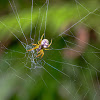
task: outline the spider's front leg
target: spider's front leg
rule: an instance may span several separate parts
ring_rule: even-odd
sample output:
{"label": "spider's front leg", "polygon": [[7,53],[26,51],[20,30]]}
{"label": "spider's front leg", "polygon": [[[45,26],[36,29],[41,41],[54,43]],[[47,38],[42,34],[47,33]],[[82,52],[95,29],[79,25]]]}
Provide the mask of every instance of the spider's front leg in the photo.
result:
{"label": "spider's front leg", "polygon": [[32,42],[32,45],[37,46],[39,44],[33,44]]}
{"label": "spider's front leg", "polygon": [[38,41],[38,45],[40,45],[42,41],[44,34],[40,37],[42,38]]}
{"label": "spider's front leg", "polygon": [[39,46],[38,44],[37,46],[29,50],[26,51],[31,51],[36,49],[40,47]]}
{"label": "spider's front leg", "polygon": [[41,41],[43,39],[44,33],[43,34],[41,37]]}

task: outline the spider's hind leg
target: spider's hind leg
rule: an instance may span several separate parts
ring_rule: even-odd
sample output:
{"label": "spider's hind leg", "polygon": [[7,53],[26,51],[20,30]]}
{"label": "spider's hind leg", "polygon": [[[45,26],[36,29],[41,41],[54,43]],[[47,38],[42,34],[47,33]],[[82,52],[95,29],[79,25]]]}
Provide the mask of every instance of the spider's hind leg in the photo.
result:
{"label": "spider's hind leg", "polygon": [[44,52],[42,52],[42,54],[41,59],[44,55]]}
{"label": "spider's hind leg", "polygon": [[40,57],[38,56],[42,55],[41,58],[43,57],[44,53],[44,52],[45,51],[41,50],[37,53],[41,53],[35,57]]}

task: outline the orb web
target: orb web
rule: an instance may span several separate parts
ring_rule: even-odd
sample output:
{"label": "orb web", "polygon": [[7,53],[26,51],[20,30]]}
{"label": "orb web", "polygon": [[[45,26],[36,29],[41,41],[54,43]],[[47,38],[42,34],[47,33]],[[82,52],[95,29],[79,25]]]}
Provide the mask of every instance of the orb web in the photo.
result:
{"label": "orb web", "polygon": [[[0,42],[0,67],[1,83],[0,87],[2,87],[4,91],[3,90],[1,98],[3,98],[5,94],[9,95],[9,91],[13,91],[13,85],[16,86],[15,83],[19,81],[19,84],[21,81],[25,84],[29,85],[29,83],[35,88],[34,91],[41,91],[43,87],[41,84],[43,84],[46,89],[50,90],[51,85],[52,86],[61,99],[67,99],[71,100],[82,99],[86,99],[90,100],[92,99],[97,100],[100,98],[99,94],[100,90],[100,85],[99,81],[100,69],[99,67],[100,63],[100,58],[99,35],[100,31],[99,26],[100,10],[99,6],[100,2],[98,1],[86,1],[88,2],[77,0],[72,0],[70,4],[64,1],[63,0],[61,4],[61,1],[57,4],[51,0],[47,0],[39,1],[33,0],[28,3],[28,7],[23,9],[18,6],[16,1],[12,0],[7,0],[10,8],[10,12],[9,16],[5,16],[1,17],[0,22],[0,31],[1,35]],[[37,54],[36,50],[26,51],[34,47],[31,43],[37,44],[41,37],[44,32],[44,38],[50,40],[52,39],[53,43],[48,51],[44,51],[44,55],[43,58],[37,57],[36,58]],[[39,95],[39,92],[36,93]]]}

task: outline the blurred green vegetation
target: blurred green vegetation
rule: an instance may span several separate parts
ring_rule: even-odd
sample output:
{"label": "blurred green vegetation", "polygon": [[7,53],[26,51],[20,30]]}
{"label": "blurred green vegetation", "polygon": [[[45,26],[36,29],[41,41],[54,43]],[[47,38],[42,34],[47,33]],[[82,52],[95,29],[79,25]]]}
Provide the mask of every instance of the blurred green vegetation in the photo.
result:
{"label": "blurred green vegetation", "polygon": [[[26,42],[18,24],[18,23],[9,3],[8,0],[1,0],[0,3],[0,8],[1,6],[0,13],[0,47],[1,45],[0,52],[0,89],[0,100],[74,100],[78,99],[80,100],[84,99],[87,100],[91,100],[94,98],[95,100],[99,100],[100,98],[98,94],[99,94],[99,90],[98,88],[97,81],[99,81],[99,76],[100,72],[94,69],[96,68],[99,70],[99,64],[100,58],[99,60],[100,55],[98,53],[98,57],[97,57],[93,54],[90,52],[99,52],[99,50],[95,49],[100,47],[99,45],[99,41],[94,41],[90,38],[89,44],[95,47],[97,47],[95,48],[89,46],[86,48],[85,53],[82,54],[82,56],[75,59],[64,59],[63,56],[63,49],[61,48],[67,48],[65,43],[62,38],[57,36],[67,29],[83,18],[85,19],[81,21],[86,24],[89,31],[92,29],[96,30],[97,39],[99,40],[99,36],[100,30],[99,26],[100,20],[100,13],[99,9],[94,13],[96,14],[91,14],[87,17],[85,18],[83,17],[90,13],[84,8],[73,0],[51,0],[49,6],[46,29],[46,38],[50,40],[52,37],[53,41],[53,42],[51,47],[55,49],[62,49],[60,50],[55,50],[45,51],[45,56],[44,54],[43,60],[38,60],[39,64],[40,62],[46,70],[42,68],[30,69],[32,66],[28,57],[32,55],[31,53],[27,52],[26,51],[21,44],[16,38],[14,35],[16,35],[21,41],[26,43]],[[31,0],[17,0],[15,2],[18,12],[20,18],[20,22],[24,33],[28,40],[28,43],[31,44],[30,36],[31,26]],[[46,5],[40,9],[40,13],[39,14],[39,9],[45,2],[45,0],[34,0],[33,12],[32,16],[32,25],[33,27],[32,38],[34,38],[35,31],[36,33],[35,43],[37,43],[39,35],[39,32],[43,16],[46,17],[46,9],[47,11]],[[84,0],[83,2],[79,1],[80,3],[81,4],[92,12],[94,9],[99,7],[100,3],[98,0],[93,1],[89,0]],[[63,38],[75,43],[75,38],[66,36],[67,35],[63,35]],[[75,28],[77,28],[80,24],[80,23],[75,25],[67,34],[71,34],[70,33],[71,30],[75,36]],[[44,31],[45,27],[45,21],[44,19],[42,24],[41,31],[41,36]],[[68,75],[70,77],[67,77],[62,73],[56,70],[49,66],[52,66],[62,71]],[[82,68],[78,68],[78,66],[84,67]],[[94,97],[97,92],[97,94],[95,98]],[[35,28],[36,24],[37,26],[35,30]],[[85,60],[82,58],[84,56]],[[69,65],[71,64],[75,66],[73,66]],[[67,87],[68,91],[65,89]],[[69,46],[71,47],[70,43]],[[7,48],[3,47],[6,46]],[[96,75],[97,73],[98,77]],[[46,63],[43,62],[45,61]],[[60,63],[63,62],[65,63]],[[33,67],[35,66],[34,64]],[[28,66],[29,68],[26,67]],[[92,80],[91,78],[92,75]]]}

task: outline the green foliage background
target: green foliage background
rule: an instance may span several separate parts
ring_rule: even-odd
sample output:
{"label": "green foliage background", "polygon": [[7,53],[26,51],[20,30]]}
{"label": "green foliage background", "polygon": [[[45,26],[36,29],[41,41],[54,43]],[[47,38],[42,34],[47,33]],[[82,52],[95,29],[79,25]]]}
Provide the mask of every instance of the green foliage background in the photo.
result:
{"label": "green foliage background", "polygon": [[[74,72],[73,74],[72,67],[69,67],[66,63],[68,63],[79,66],[86,67],[87,67],[87,63],[80,57],[76,59],[70,60],[72,59],[64,59],[62,54],[63,50],[61,50],[61,55],[59,55],[59,51],[55,51],[51,50],[50,51],[46,51],[43,59],[48,63],[60,70],[62,70],[63,65],[64,67],[64,72],[68,74],[71,78],[66,77],[61,73],[51,68],[47,64],[43,66],[58,80],[62,83],[60,85],[59,82],[58,82],[44,70],[40,68],[41,69],[36,69],[31,71],[24,67],[26,66],[22,63],[27,58],[19,60],[14,58],[23,58],[25,54],[21,54],[16,52],[10,51],[12,50],[21,52],[25,53],[26,51],[22,46],[19,41],[15,38],[11,32],[15,34],[20,40],[25,42],[24,38],[23,40],[23,35],[19,32],[16,30],[20,30],[16,17],[12,11],[8,1],[6,0],[0,0],[0,36],[1,46],[2,48],[4,44],[8,49],[2,49],[1,47],[0,58],[0,67],[1,71],[0,76],[0,100],[75,100],[77,99],[82,100],[82,99],[86,93],[89,95],[86,95],[85,100],[92,100],[92,99],[96,93],[94,88],[97,87],[97,82],[96,84],[97,78],[94,69],[90,68],[93,81],[91,84],[92,78],[91,80],[90,71],[86,69],[76,68],[75,69],[76,74],[77,72],[77,76],[76,77]],[[78,21],[89,13],[82,6],[78,5],[78,11],[77,9],[76,2],[73,0],[51,0],[49,6],[48,14],[47,19],[47,23],[46,36],[49,40],[54,37],[56,37],[61,33],[67,29],[65,28],[71,24],[73,24],[72,25]],[[23,30],[28,39],[29,43],[32,43],[29,39],[30,30],[31,30],[30,26],[31,26],[30,20],[27,20],[24,18],[31,19],[31,0],[17,0],[19,1],[15,1],[15,3],[17,7],[18,13],[21,19],[20,24],[21,22],[22,28]],[[36,4],[38,4],[38,6],[34,5],[33,18],[33,35],[35,32],[34,26],[36,25],[38,19],[39,24],[36,26],[38,27],[40,26],[42,17],[38,18],[39,12],[39,7],[44,4],[45,0],[38,0],[40,1],[35,0]],[[99,33],[100,31],[99,25],[100,21],[100,16],[99,16],[92,14],[86,18],[82,21],[87,24],[92,25],[90,26],[94,29],[95,28],[98,32]],[[79,2],[92,12],[94,9],[99,7],[100,3],[98,0],[93,1],[89,0],[84,0],[84,2],[79,1]],[[100,59],[96,58],[95,60],[95,56],[91,53],[89,54],[85,53],[83,55],[88,62],[90,63],[99,70],[99,64]],[[52,47],[56,49],[58,48],[62,48],[66,47],[65,43],[62,40],[60,36],[59,38],[55,38],[53,42]],[[94,48],[88,46],[85,52],[97,52],[99,51]],[[90,44],[98,48],[99,48],[99,40],[98,42],[90,41]],[[56,61],[62,62],[66,62],[65,64],[53,62],[47,59],[52,59]],[[44,6],[41,10],[41,14],[45,13],[46,9]],[[62,87],[64,86],[70,90],[71,94]],[[44,23],[42,26],[41,34],[41,36],[44,30]],[[95,100],[99,100],[100,98],[98,95],[95,98]],[[99,9],[94,13],[99,14],[100,14],[100,13]],[[63,36],[63,37],[68,39],[70,42],[70,38]],[[74,27],[73,29],[72,30],[74,34],[75,32]],[[84,74],[86,78],[86,82],[84,79]],[[99,39],[99,34],[96,33],[98,36],[98,41]],[[39,28],[37,28],[37,33],[39,30]],[[13,60],[9,61],[11,57]],[[38,38],[34,41],[37,42]],[[98,76],[99,79],[99,73],[97,72]],[[32,78],[28,77],[29,74]],[[78,23],[75,27],[78,27]],[[79,89],[80,85],[82,87]],[[81,18],[79,16],[80,13]],[[9,64],[8,62],[10,62],[10,66]],[[72,95],[74,95],[74,99]],[[45,84],[46,82],[47,86]],[[78,12],[79,9],[79,14]],[[12,57],[10,56],[13,55]],[[76,82],[73,81],[75,80]],[[70,84],[71,81],[71,86]]]}

